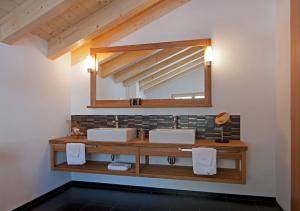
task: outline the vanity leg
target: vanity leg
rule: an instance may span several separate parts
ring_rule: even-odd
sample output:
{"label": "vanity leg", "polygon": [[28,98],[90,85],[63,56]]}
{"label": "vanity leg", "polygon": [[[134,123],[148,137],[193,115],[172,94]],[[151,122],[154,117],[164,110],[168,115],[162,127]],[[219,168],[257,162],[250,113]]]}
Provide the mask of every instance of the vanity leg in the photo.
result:
{"label": "vanity leg", "polygon": [[56,165],[56,154],[53,143],[51,146],[51,150],[50,148],[51,152],[51,168],[54,169]]}
{"label": "vanity leg", "polygon": [[146,155],[145,158],[145,164],[148,165],[149,165],[149,155]]}
{"label": "vanity leg", "polygon": [[241,168],[241,172],[242,184],[246,184],[246,151],[242,151],[241,153],[242,153]]}
{"label": "vanity leg", "polygon": [[140,153],[139,149],[136,153],[136,175],[139,176],[140,172]]}

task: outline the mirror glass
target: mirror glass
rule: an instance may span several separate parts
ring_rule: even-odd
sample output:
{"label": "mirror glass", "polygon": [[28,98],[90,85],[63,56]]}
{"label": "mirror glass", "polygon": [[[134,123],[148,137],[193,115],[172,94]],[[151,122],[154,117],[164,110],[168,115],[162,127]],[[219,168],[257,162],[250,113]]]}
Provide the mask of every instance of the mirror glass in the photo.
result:
{"label": "mirror glass", "polygon": [[200,99],[204,98],[204,85],[205,80],[204,69],[204,48],[200,46],[188,46],[186,47],[178,47],[160,48],[148,50],[135,50],[97,53],[96,57],[98,65],[97,64],[96,95],[96,100],[126,100],[131,98],[154,99]]}

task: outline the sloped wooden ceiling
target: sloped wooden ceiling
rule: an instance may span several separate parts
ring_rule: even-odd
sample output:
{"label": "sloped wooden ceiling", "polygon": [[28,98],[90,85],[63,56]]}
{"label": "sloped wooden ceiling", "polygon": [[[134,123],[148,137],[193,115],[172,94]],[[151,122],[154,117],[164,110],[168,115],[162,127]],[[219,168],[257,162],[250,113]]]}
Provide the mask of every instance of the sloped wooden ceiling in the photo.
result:
{"label": "sloped wooden ceiling", "polygon": [[34,34],[45,39],[46,40],[50,40],[58,36],[64,32],[68,29],[76,25],[80,22],[107,5],[113,1],[111,0],[101,0],[103,1],[97,0],[99,1],[93,0],[82,0],[77,2],[77,4],[72,5],[68,8],[62,13],[57,15],[57,16],[43,24],[36,27],[31,31]]}
{"label": "sloped wooden ceiling", "polygon": [[113,43],[164,15],[178,7],[186,3],[191,0],[0,0],[0,41],[7,44],[12,44],[23,35],[27,33],[31,33],[38,36],[43,39],[48,41],[48,58],[54,59],[69,51],[72,51],[72,63],[74,64],[86,58],[89,53],[90,48],[107,46]]}
{"label": "sloped wooden ceiling", "polygon": [[6,15],[11,11],[22,4],[25,1],[23,0],[1,0],[0,3],[0,19],[4,17]]}

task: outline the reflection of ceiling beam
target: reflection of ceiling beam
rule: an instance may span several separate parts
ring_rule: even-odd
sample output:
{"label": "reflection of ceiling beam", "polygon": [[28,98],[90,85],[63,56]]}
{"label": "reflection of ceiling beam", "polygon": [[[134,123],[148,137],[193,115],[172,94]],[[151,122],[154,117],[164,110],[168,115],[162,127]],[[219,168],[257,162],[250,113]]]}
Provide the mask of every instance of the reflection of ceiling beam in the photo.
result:
{"label": "reflection of ceiling beam", "polygon": [[80,0],[27,0],[17,8],[13,10],[1,19],[0,41],[9,44],[11,44],[34,27],[39,24],[45,23],[48,20],[54,17],[68,8],[72,5],[78,2]]}
{"label": "reflection of ceiling beam", "polygon": [[142,87],[150,83],[152,82],[150,81],[154,81],[167,74],[174,72],[178,72],[184,69],[188,69],[193,67],[199,64],[202,64],[203,62],[203,57],[199,57],[193,60],[189,61],[183,60],[186,62],[184,63],[183,61],[174,65],[171,66],[148,77],[140,81],[139,82],[140,87]]}
{"label": "reflection of ceiling beam", "polygon": [[153,67],[151,67],[143,72],[128,79],[123,82],[125,86],[129,86],[136,82],[141,80],[154,74],[167,68],[171,67],[175,68],[174,64],[175,65],[179,66],[183,65],[188,62],[195,60],[201,57],[203,57],[203,48],[199,47],[194,47],[190,49],[165,61]]}
{"label": "reflection of ceiling beam", "polygon": [[190,1],[191,0],[161,0],[155,3],[153,0],[149,1],[144,6],[139,8],[130,14],[121,17],[123,22],[107,31],[103,31],[97,35],[98,36],[90,40],[84,40],[84,42],[79,45],[77,49],[73,49],[72,56],[72,64],[75,64],[79,62],[84,60],[89,54],[91,48],[101,47],[108,46],[126,36],[138,30],[144,26],[158,19],[162,16],[179,7]]}
{"label": "reflection of ceiling beam", "polygon": [[143,92],[147,92],[147,90],[151,89],[154,87],[166,82],[170,80],[173,80],[183,75],[184,74],[198,70],[201,68],[203,68],[203,62],[200,62],[202,63],[196,65],[192,67],[186,68],[180,68],[175,71],[169,73],[155,80],[154,80],[147,84],[143,86],[140,86],[141,89],[145,91]]}
{"label": "reflection of ceiling beam", "polygon": [[130,51],[126,52],[119,56],[109,61],[99,65],[100,74],[102,78],[104,78],[111,75],[116,73],[146,58],[147,58],[152,55],[157,53],[159,51],[151,50],[145,50],[143,51]]}
{"label": "reflection of ceiling beam", "polygon": [[120,82],[132,77],[144,71],[150,67],[151,67],[160,63],[170,58],[175,56],[184,51],[188,50],[188,48],[169,48],[163,50],[156,54],[131,66],[129,66],[121,71],[115,74],[114,77],[115,82]]}

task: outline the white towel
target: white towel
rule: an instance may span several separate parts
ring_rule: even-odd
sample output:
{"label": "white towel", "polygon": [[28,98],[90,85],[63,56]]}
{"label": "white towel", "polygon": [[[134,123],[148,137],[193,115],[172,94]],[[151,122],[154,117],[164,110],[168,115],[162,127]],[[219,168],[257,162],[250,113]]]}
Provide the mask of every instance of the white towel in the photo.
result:
{"label": "white towel", "polygon": [[194,174],[201,175],[213,175],[217,173],[217,164],[216,160],[217,154],[217,150],[212,148],[192,148],[192,154],[193,168]]}
{"label": "white towel", "polygon": [[131,164],[125,163],[114,162],[109,164],[108,165],[108,170],[112,170],[123,171],[127,171],[130,167],[131,169]]}
{"label": "white towel", "polygon": [[70,165],[82,165],[86,163],[85,154],[85,144],[79,143],[68,143],[67,145],[66,143],[66,148],[67,164]]}

